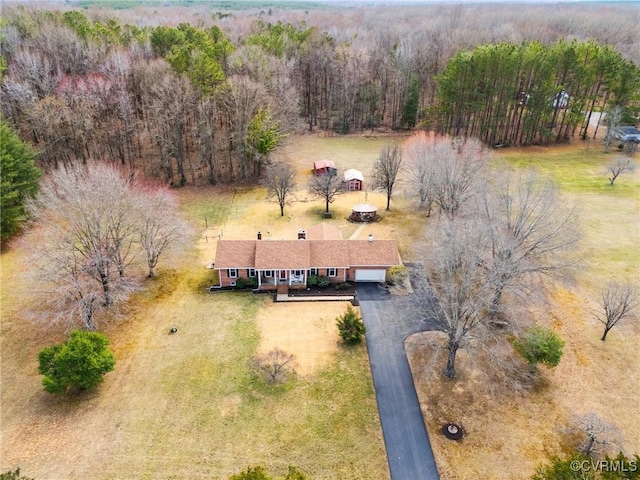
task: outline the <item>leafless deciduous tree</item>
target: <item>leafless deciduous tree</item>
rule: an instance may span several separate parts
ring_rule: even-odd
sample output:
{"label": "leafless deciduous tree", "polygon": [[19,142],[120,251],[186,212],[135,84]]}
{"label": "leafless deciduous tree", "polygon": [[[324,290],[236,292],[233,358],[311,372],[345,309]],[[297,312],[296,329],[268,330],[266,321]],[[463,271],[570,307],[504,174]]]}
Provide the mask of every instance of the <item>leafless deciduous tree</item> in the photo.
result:
{"label": "leafless deciduous tree", "polygon": [[440,137],[433,133],[418,132],[411,137],[404,145],[404,151],[408,158],[408,163],[406,169],[407,178],[409,186],[419,199],[420,208],[427,208],[427,216],[430,216],[434,201],[436,166],[436,162],[440,155],[438,151],[439,148],[446,147],[446,143],[439,141]]}
{"label": "leafless deciduous tree", "polygon": [[399,184],[399,180],[398,176],[402,169],[403,164],[402,157],[402,151],[400,145],[387,145],[382,150],[373,166],[372,179],[372,188],[383,191],[387,196],[386,210],[390,210],[390,201],[393,193]]}
{"label": "leafless deciduous tree", "polygon": [[420,207],[426,206],[430,212],[433,204],[437,205],[440,211],[452,218],[460,212],[479,191],[479,186],[484,182],[489,153],[485,147],[478,141],[473,139],[451,138],[430,133],[418,132],[405,143],[404,148],[409,158],[409,163],[407,169],[407,176],[410,186],[420,199]]}
{"label": "leafless deciduous tree", "polygon": [[495,189],[483,190],[481,209],[487,223],[487,231],[489,240],[487,266],[487,281],[492,287],[490,312],[494,320],[500,309],[502,296],[505,290],[511,288],[523,287],[526,279],[536,275],[550,275],[567,269],[572,262],[569,254],[579,240],[576,211],[564,205],[556,186],[549,180],[531,172],[518,175],[509,174],[495,178]]}
{"label": "leafless deciduous tree", "polygon": [[[93,314],[100,308],[108,308],[129,291],[128,282],[124,281],[124,269],[131,259],[130,241],[126,237],[131,233],[129,215],[132,209],[121,197],[126,194],[130,181],[112,168],[102,165],[93,165],[91,169],[78,166],[56,171],[43,182],[39,193],[30,206],[33,217],[45,230],[52,241],[44,245],[40,244],[32,263],[40,268],[42,279],[50,285],[57,285],[58,296],[44,289],[44,303],[52,303],[59,308],[57,315],[71,317],[79,311],[85,328],[94,329]],[[62,309],[62,304],[68,304],[68,309]],[[121,274],[114,277],[116,270]],[[72,305],[75,298],[77,305]]]}
{"label": "leafless deciduous tree", "polygon": [[445,219],[439,227],[437,239],[430,245],[427,262],[431,284],[438,302],[430,313],[448,336],[447,344],[448,354],[445,375],[450,378],[455,377],[455,363],[458,350],[469,346],[473,341],[490,334],[487,328],[489,318],[487,314],[491,297],[491,287],[486,280],[486,273],[482,260],[487,251],[487,236],[482,225],[456,219]]}
{"label": "leafless deciduous tree", "polygon": [[31,206],[34,218],[59,233],[61,238],[67,240],[82,257],[96,280],[101,284],[103,292],[103,303],[108,307],[112,302],[111,295],[114,266],[124,271],[128,254],[123,237],[124,219],[130,211],[130,206],[121,200],[123,193],[128,190],[129,179],[125,178],[116,170],[105,165],[93,165],[90,169],[85,167],[75,166],[55,171],[44,183],[39,193]]}
{"label": "leafless deciduous tree", "polygon": [[296,184],[295,179],[295,171],[289,163],[282,162],[273,164],[268,167],[266,178],[264,184],[267,188],[269,197],[275,199],[279,206],[281,216],[284,216],[284,210],[285,206],[290,205],[294,192]]}
{"label": "leafless deciduous tree", "polygon": [[479,180],[482,178],[488,162],[489,153],[479,140],[473,139],[449,138],[445,137],[437,143],[445,142],[446,148],[442,145],[435,146],[436,156],[431,160],[435,162],[435,169],[432,188],[434,201],[441,211],[451,218],[457,215],[461,209],[476,193]]}
{"label": "leafless deciduous tree", "polygon": [[54,171],[42,184],[40,191],[29,207],[38,228],[33,230],[25,240],[32,245],[31,272],[40,286],[36,294],[41,300],[40,310],[50,323],[66,323],[68,329],[78,325],[88,329],[97,329],[96,314],[124,301],[136,287],[136,282],[125,275],[127,267],[143,252],[151,275],[162,251],[184,234],[183,224],[176,218],[168,190],[156,189],[145,190],[132,175],[126,175],[116,168],[103,164],[92,164],[87,166],[75,166]]}
{"label": "leafless deciduous tree", "polygon": [[263,355],[255,358],[253,362],[254,369],[268,384],[284,384],[295,372],[295,356],[278,348],[276,348]]}
{"label": "leafless deciduous tree", "polygon": [[626,317],[630,317],[633,311],[638,305],[638,291],[630,284],[622,284],[615,282],[609,282],[603,291],[601,301],[602,311],[593,312],[595,318],[604,325],[604,331],[601,340],[605,341],[606,337],[610,330]]}
{"label": "leafless deciduous tree", "polygon": [[586,435],[586,439],[582,441],[578,448],[585,455],[602,454],[606,453],[606,450],[617,446],[620,442],[620,438],[621,434],[615,426],[605,421],[595,413],[590,413],[579,417],[575,420],[579,429]]}
{"label": "leafless deciduous tree", "polygon": [[33,278],[36,304],[30,315],[35,322],[48,326],[63,325],[69,331],[77,326],[89,330],[98,330],[98,323],[96,316],[105,306],[100,286],[95,282],[90,263],[70,244],[68,239],[60,238],[57,232],[46,231],[39,235],[39,240],[46,243],[49,248],[39,249],[38,256],[32,256],[30,273]]}
{"label": "leafless deciduous tree", "polygon": [[132,239],[138,244],[144,255],[149,277],[155,277],[155,269],[161,256],[169,247],[184,244],[191,231],[190,227],[178,217],[176,199],[166,187],[156,187],[144,189],[137,187],[134,199],[134,207],[136,211],[133,228],[135,233]]}
{"label": "leafless deciduous tree", "polygon": [[[148,118],[154,140],[158,146],[160,154],[160,166],[163,171],[165,181],[182,186],[187,182],[185,165],[186,161],[185,141],[187,126],[187,114],[195,106],[196,92],[193,86],[185,77],[175,74],[169,70],[168,66],[162,62],[158,62],[149,64],[148,69],[145,101],[148,114]],[[175,162],[179,179],[174,182],[173,162]]]}
{"label": "leafless deciduous tree", "polygon": [[[449,355],[445,374],[450,377],[455,376],[455,360],[458,349],[474,344],[481,347],[496,344],[498,333],[495,327],[498,314],[505,312],[502,302],[504,291],[529,292],[532,279],[562,272],[573,263],[570,252],[578,240],[575,211],[562,205],[555,186],[548,181],[533,174],[518,176],[494,177],[497,183],[483,190],[474,185],[479,201],[469,204],[468,213],[442,216],[435,227],[436,232],[429,235],[430,241],[425,257],[438,308],[431,313],[435,319],[441,318],[443,332],[447,332]],[[522,321],[500,323],[505,329],[518,330],[524,326]]]}
{"label": "leafless deciduous tree", "polygon": [[239,167],[239,179],[247,179],[249,162],[248,133],[250,123],[262,103],[262,99],[267,95],[263,85],[254,81],[247,76],[235,76],[230,78],[228,90],[220,97],[220,103],[228,121],[229,133],[229,153],[237,158]]}
{"label": "leafless deciduous tree", "polygon": [[608,178],[611,186],[613,186],[618,176],[626,172],[633,172],[635,169],[635,165],[630,157],[616,157],[607,166],[607,171],[610,176]]}
{"label": "leafless deciduous tree", "polygon": [[325,201],[325,212],[329,214],[329,204],[335,200],[335,197],[345,192],[344,182],[343,182],[342,177],[338,171],[334,171],[336,172],[317,175],[313,175],[309,181],[308,188],[310,193],[324,199]]}

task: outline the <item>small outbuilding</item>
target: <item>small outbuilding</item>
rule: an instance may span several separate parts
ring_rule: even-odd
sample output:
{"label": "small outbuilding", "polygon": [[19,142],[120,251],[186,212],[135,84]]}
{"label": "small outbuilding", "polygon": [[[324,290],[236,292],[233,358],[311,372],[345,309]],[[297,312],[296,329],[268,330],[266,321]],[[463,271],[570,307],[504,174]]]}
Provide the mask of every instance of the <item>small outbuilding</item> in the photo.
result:
{"label": "small outbuilding", "polygon": [[364,179],[362,173],[355,169],[349,169],[344,172],[344,179],[345,187],[347,191],[361,191],[363,187],[363,183]]}
{"label": "small outbuilding", "polygon": [[314,161],[313,166],[313,170],[316,175],[321,175],[326,174],[335,175],[337,171],[336,165],[333,161],[327,160],[321,160],[317,161]]}
{"label": "small outbuilding", "polygon": [[359,204],[352,207],[352,212],[349,217],[350,220],[354,222],[373,222],[378,220],[379,218],[377,214],[377,207],[374,205],[366,203],[362,203],[364,204]]}
{"label": "small outbuilding", "polygon": [[568,106],[570,98],[569,94],[564,90],[562,90],[562,91],[555,95],[553,101],[553,108],[558,109],[566,109]]}

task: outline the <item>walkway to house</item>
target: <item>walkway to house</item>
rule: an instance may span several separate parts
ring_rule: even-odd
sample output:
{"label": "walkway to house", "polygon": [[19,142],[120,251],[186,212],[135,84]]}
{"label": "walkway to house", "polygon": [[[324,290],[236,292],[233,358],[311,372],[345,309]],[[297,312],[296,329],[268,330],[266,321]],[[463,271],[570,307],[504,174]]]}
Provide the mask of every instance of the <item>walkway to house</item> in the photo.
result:
{"label": "walkway to house", "polygon": [[363,223],[359,225],[359,226],[355,231],[349,238],[349,240],[357,239],[359,235],[365,227],[365,226],[369,225],[367,223]]}
{"label": "walkway to house", "polygon": [[425,311],[422,302],[433,301],[428,290],[414,288],[414,293],[406,296],[393,296],[376,284],[358,284],[358,298],[366,329],[366,338],[375,391],[392,480],[438,480],[439,476],[423,418],[404,347],[404,341],[407,336],[416,332],[434,329],[434,325],[430,324],[420,313]]}
{"label": "walkway to house", "polygon": [[308,288],[304,289],[294,289],[290,290],[288,285],[282,284],[277,286],[276,297],[275,296],[276,302],[299,302],[303,301],[307,302],[322,301],[352,301],[357,294],[356,288],[352,287],[348,289],[343,289],[339,293],[332,288],[327,295],[327,291],[316,288],[312,289]]}
{"label": "walkway to house", "polygon": [[276,302],[306,302],[329,301],[350,301],[353,299],[353,295],[347,295],[341,296],[337,295],[325,296],[306,296],[302,295],[298,296],[290,296],[287,294],[282,294],[278,293],[276,296]]}

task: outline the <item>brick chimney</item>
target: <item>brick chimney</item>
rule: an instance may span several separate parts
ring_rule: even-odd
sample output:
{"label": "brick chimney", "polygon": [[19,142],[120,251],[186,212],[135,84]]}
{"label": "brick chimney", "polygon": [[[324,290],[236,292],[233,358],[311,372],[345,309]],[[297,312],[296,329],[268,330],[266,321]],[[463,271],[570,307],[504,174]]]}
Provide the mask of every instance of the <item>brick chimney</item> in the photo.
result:
{"label": "brick chimney", "polygon": [[261,240],[262,238],[262,234],[259,230],[257,233],[257,240]]}
{"label": "brick chimney", "polygon": [[298,233],[298,239],[306,240],[306,230],[299,230]]}

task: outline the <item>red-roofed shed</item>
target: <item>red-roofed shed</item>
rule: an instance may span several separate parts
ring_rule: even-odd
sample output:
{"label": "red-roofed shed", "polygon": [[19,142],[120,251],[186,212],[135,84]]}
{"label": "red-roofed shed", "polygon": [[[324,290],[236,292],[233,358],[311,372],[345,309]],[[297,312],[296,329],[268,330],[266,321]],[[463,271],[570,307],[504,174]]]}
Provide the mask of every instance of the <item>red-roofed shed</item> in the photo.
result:
{"label": "red-roofed shed", "polygon": [[337,171],[337,169],[334,162],[329,160],[317,160],[319,161],[314,161],[313,166],[313,170],[316,175],[320,175],[329,173],[330,174],[335,174]]}

